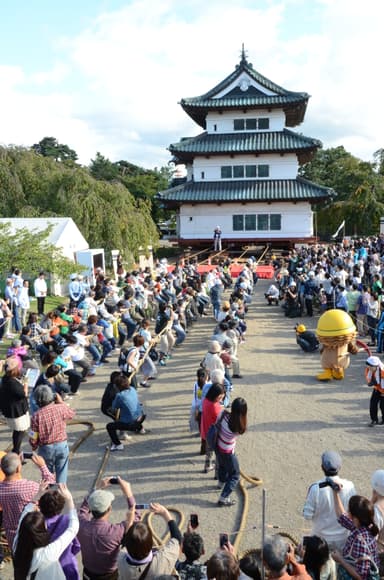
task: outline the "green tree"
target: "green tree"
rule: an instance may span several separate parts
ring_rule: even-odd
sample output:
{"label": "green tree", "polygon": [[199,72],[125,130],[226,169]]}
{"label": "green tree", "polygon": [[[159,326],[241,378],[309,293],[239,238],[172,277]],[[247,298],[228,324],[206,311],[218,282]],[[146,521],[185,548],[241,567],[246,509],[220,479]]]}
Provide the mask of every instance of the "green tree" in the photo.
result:
{"label": "green tree", "polygon": [[[325,205],[321,204],[315,206],[317,213],[317,223],[319,235],[328,236],[334,232],[342,220],[346,221],[346,235],[373,233],[378,230],[379,221],[376,212],[383,200],[383,179],[375,170],[375,163],[363,161],[346,151],[343,146],[335,148],[321,150],[317,152],[312,161],[303,166],[300,171],[302,176],[316,183],[332,188],[336,193],[336,197]],[[367,204],[361,202],[365,194],[374,205],[376,211],[372,214]],[[355,217],[352,213],[359,207],[359,212]]]}
{"label": "green tree", "polygon": [[31,148],[37,153],[46,157],[51,157],[58,161],[71,161],[75,162],[78,158],[76,151],[72,149],[67,145],[59,143],[56,138],[52,137],[45,137]]}

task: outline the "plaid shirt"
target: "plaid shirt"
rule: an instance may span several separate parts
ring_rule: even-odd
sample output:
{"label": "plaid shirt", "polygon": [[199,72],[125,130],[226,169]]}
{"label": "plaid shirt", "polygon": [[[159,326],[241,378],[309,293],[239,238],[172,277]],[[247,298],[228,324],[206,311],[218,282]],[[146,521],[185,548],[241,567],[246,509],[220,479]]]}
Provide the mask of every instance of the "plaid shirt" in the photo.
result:
{"label": "plaid shirt", "polygon": [[30,443],[33,449],[35,449],[40,446],[61,442],[67,440],[66,425],[66,421],[71,419],[75,416],[75,411],[71,409],[64,403],[52,403],[41,408],[32,416],[31,423],[31,430],[33,433],[30,439]]}
{"label": "plaid shirt", "polygon": [[371,534],[368,528],[364,526],[356,528],[351,519],[345,514],[343,514],[337,519],[340,524],[351,532],[348,537],[343,550],[343,556],[347,561],[350,557],[354,560],[353,566],[363,580],[367,580],[369,575],[370,567],[370,562],[374,561],[377,566],[379,566],[379,559],[376,539]]}
{"label": "plaid shirt", "polygon": [[[32,501],[39,489],[39,483],[33,481],[22,479],[8,481],[6,480],[0,483],[0,504],[3,509],[3,525],[9,546],[12,549],[13,542],[16,532],[20,516],[25,506]],[[46,465],[40,468],[43,481],[50,483],[55,483],[55,477],[48,469]]]}

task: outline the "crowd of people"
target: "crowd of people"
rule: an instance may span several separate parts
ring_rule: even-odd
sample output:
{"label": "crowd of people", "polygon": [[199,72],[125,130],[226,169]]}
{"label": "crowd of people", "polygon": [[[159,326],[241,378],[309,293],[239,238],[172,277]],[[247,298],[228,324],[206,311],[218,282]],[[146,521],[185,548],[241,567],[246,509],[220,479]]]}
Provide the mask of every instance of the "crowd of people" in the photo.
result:
{"label": "crowd of people", "polygon": [[[189,554],[193,554],[194,536],[190,552],[169,512],[158,504],[151,504],[151,510],[162,515],[169,525],[171,540],[160,550],[153,552],[151,531],[142,521],[128,482],[120,478],[115,482],[107,478],[87,497],[77,514],[71,495],[66,486],[69,464],[67,424],[75,415],[71,399],[81,393],[81,386],[103,365],[117,362],[101,400],[101,411],[110,418],[106,430],[111,440],[110,451],[120,451],[131,437],[130,432],[145,435],[144,423],[146,415],[139,401],[138,389],[150,387],[158,372],[170,362],[174,348],[179,348],[187,337],[190,327],[201,317],[210,317],[214,320],[207,353],[199,369],[201,388],[194,391],[193,420],[201,435],[201,447],[206,458],[206,472],[214,470],[221,490],[217,506],[233,506],[232,493],[239,481],[239,464],[234,452],[237,437],[245,432],[247,424],[247,403],[239,397],[231,401],[234,380],[241,379],[238,351],[245,338],[247,328],[245,318],[255,282],[254,259],[246,262],[239,277],[232,282],[228,262],[222,262],[205,275],[200,275],[194,262],[176,266],[171,273],[165,260],[158,263],[155,272],[143,271],[124,272],[116,283],[99,272],[94,287],[79,275],[70,276],[68,303],[47,312],[42,295],[35,313],[30,307],[20,312],[19,289],[27,287],[20,271],[16,268],[8,280],[2,311],[9,327],[5,335],[10,341],[3,367],[0,401],[2,413],[12,433],[12,450],[4,455],[1,463],[0,504],[3,510],[3,527],[13,558],[15,578],[80,578],[76,556],[81,550],[84,578],[103,580],[119,578],[155,577],[171,572],[176,565],[183,568],[180,546]],[[119,484],[128,501],[127,520],[118,525],[108,522],[114,495],[107,489],[112,483]],[[40,469],[42,481],[41,485],[22,478],[22,465],[29,459]],[[220,430],[217,448],[211,449],[206,442],[205,430],[220,416]],[[217,417],[206,408],[216,391]],[[28,432],[29,450],[22,443]],[[45,277],[42,272],[37,280],[39,286]]]}
{"label": "crowd of people", "polygon": [[[247,431],[247,401],[235,395],[236,381],[242,379],[239,354],[242,343],[248,339],[246,316],[257,281],[254,259],[245,262],[237,280],[231,280],[228,263],[222,262],[205,275],[200,275],[194,262],[176,266],[171,272],[164,261],[158,263],[154,272],[144,271],[123,272],[117,284],[100,273],[93,288],[81,276],[73,275],[69,287],[70,303],[46,313],[44,301],[39,302],[39,312],[18,312],[25,323],[18,330],[14,324],[14,306],[4,298],[2,309],[15,334],[7,354],[0,392],[0,406],[12,434],[13,448],[1,460],[0,504],[3,510],[3,526],[12,555],[16,579],[80,579],[77,554],[81,553],[84,580],[169,578],[176,572],[181,579],[198,578],[234,579],[248,577],[261,579],[263,565],[270,578],[312,580],[345,579],[365,580],[378,578],[380,564],[380,531],[384,526],[384,470],[372,474],[372,499],[357,495],[352,483],[339,477],[341,458],[335,451],[324,452],[320,463],[325,477],[310,486],[303,513],[313,524],[311,533],[296,549],[278,534],[264,541],[261,559],[251,554],[238,561],[228,537],[223,537],[220,548],[209,558],[204,555],[204,541],[191,518],[184,536],[167,508],[157,503],[142,507],[137,503],[129,483],[120,477],[104,478],[76,510],[67,485],[68,463],[67,422],[75,416],[71,399],[81,393],[81,385],[102,366],[118,360],[101,399],[101,409],[109,421],[106,426],[112,452],[122,451],[133,434],[146,436],[146,414],[140,402],[140,388],[149,389],[161,369],[172,363],[172,353],[186,341],[191,326],[201,317],[212,317],[212,334],[194,381],[190,419],[190,431],[198,433],[203,472],[216,478],[219,493],[216,506],[229,509],[234,503],[233,493],[240,480],[240,468],[235,449],[238,438]],[[340,307],[339,293],[349,293],[356,284],[359,296],[374,294],[371,287],[379,288],[382,273],[372,272],[377,256],[381,265],[380,238],[347,245],[307,248],[287,254],[285,263],[275,260],[278,296],[267,293],[268,304],[277,304],[284,298],[287,316],[304,309],[309,317],[324,307]],[[148,509],[165,519],[171,538],[156,550],[151,528],[143,519],[142,510]],[[116,489],[127,499],[127,515],[119,524],[110,521]],[[22,477],[23,463],[29,459],[40,470],[41,484]],[[368,363],[367,382],[381,381],[382,364]],[[7,287],[25,287],[21,272],[14,271]],[[345,309],[359,322],[359,298],[354,305],[347,299]],[[21,451],[26,431],[29,435],[30,451]],[[367,314],[359,329],[369,330]],[[292,305],[288,293],[295,297]]]}

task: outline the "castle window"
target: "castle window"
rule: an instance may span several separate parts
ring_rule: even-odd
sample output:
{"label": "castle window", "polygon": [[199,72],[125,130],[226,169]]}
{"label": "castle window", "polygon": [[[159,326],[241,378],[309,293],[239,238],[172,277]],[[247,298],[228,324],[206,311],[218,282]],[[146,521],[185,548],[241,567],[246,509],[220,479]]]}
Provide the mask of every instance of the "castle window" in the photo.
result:
{"label": "castle window", "polygon": [[246,130],[255,130],[258,128],[257,125],[257,119],[256,119],[250,118],[252,119],[246,119]]}
{"label": "castle window", "polygon": [[269,165],[258,165],[258,177],[264,177],[262,178],[269,177]]}
{"label": "castle window", "polygon": [[233,215],[233,231],[243,231],[244,229],[244,216],[242,215]]}
{"label": "castle window", "polygon": [[253,178],[257,177],[257,166],[255,165],[249,165],[245,166],[246,177],[249,178]]}
{"label": "castle window", "polygon": [[249,231],[252,230],[256,230],[256,215],[248,214],[246,215],[245,216],[245,230]]}
{"label": "castle window", "polygon": [[233,177],[236,178],[244,178],[244,166],[240,165],[235,165],[237,166],[233,166]]}
{"label": "castle window", "polygon": [[224,179],[228,179],[232,178],[232,166],[222,166],[221,169],[221,178]]}
{"label": "castle window", "polygon": [[202,180],[205,179],[205,173],[203,170],[201,173],[201,178]]}
{"label": "castle window", "polygon": [[244,130],[245,126],[245,120],[243,119],[235,119],[234,122],[234,130],[237,131]]}
{"label": "castle window", "polygon": [[265,130],[269,129],[269,118],[259,118],[258,121],[258,129],[261,130]]}
{"label": "castle window", "polygon": [[269,215],[267,214],[258,214],[257,217],[257,229],[263,231],[267,231],[269,228]]}
{"label": "castle window", "polygon": [[270,214],[270,230],[281,230],[281,214]]}

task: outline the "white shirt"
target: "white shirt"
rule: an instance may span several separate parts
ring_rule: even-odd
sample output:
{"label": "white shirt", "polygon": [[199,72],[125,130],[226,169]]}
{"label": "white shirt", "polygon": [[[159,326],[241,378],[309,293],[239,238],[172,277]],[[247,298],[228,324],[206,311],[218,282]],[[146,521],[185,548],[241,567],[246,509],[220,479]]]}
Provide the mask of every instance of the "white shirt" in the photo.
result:
{"label": "white shirt", "polygon": [[45,279],[40,277],[34,280],[34,292],[36,297],[42,297],[46,296],[47,292],[47,285]]}
{"label": "white shirt", "polygon": [[[313,483],[309,488],[303,511],[304,518],[308,520],[312,520],[312,528],[311,535],[316,535],[321,537],[329,543],[343,543],[347,538],[349,531],[338,523],[334,505],[334,497],[332,488],[328,486],[319,489],[319,483],[325,481],[325,477],[317,482]],[[347,510],[350,497],[356,494],[355,486],[351,481],[343,479],[337,476],[332,476],[331,479],[343,486],[339,495],[345,509]]]}

